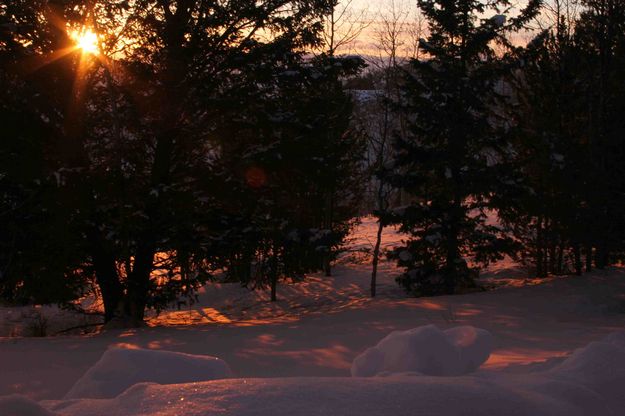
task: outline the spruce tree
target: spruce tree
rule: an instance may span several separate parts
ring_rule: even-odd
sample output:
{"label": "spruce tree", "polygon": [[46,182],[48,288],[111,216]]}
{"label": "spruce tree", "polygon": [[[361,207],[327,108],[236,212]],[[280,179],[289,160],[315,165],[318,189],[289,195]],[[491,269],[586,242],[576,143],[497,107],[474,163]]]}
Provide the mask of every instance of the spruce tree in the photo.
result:
{"label": "spruce tree", "polygon": [[[85,287],[85,279],[76,272],[82,267],[85,253],[79,243],[80,239],[73,225],[74,212],[65,205],[73,198],[64,180],[65,162],[73,156],[70,150],[73,144],[68,134],[69,128],[66,119],[72,98],[77,57],[74,53],[57,54],[53,60],[46,52],[70,49],[71,40],[65,30],[55,25],[50,17],[63,11],[57,3],[42,1],[14,1],[2,4],[0,12],[0,298],[15,302],[30,302],[49,303],[70,301],[80,295]],[[69,14],[66,19],[71,23],[73,16]]]}
{"label": "spruce tree", "polygon": [[[35,72],[12,71],[15,86],[31,85],[33,98],[38,94],[61,102],[45,114],[58,128],[46,136],[41,122],[34,123],[31,137],[38,141],[50,138],[52,153],[44,153],[38,143],[36,150],[50,159],[50,176],[60,185],[55,198],[46,198],[46,204],[57,203],[65,217],[62,229],[75,237],[67,240],[69,252],[77,254],[79,267],[71,263],[59,273],[80,270],[82,282],[94,275],[103,299],[106,320],[128,325],[142,325],[146,308],[161,308],[180,294],[190,294],[227,255],[223,231],[231,228],[225,207],[230,192],[216,160],[227,146],[232,122],[267,83],[257,82],[264,73],[271,80],[282,67],[268,64],[260,74],[253,73],[262,63],[291,54],[301,54],[319,41],[323,18],[334,2],[321,0],[277,0],[220,2],[140,0],[132,2],[112,1],[15,2],[1,12],[1,47],[11,47],[1,58],[17,62],[3,63],[2,69],[22,66],[32,58],[41,58]],[[99,34],[99,55],[82,54],[73,44],[65,29],[87,27]],[[21,200],[36,201],[20,189],[4,199],[12,216]],[[21,112],[23,92],[12,89],[18,96],[5,104],[13,115]],[[29,38],[24,33],[35,24],[46,28]],[[13,158],[12,149],[2,149],[0,158]],[[18,126],[9,133],[20,140]],[[29,48],[19,57],[14,50]],[[29,5],[40,7],[31,14]],[[40,117],[34,112],[28,116],[36,120]],[[23,145],[25,158],[30,151]],[[11,173],[10,182],[19,175]],[[258,124],[249,131],[262,129]]]}
{"label": "spruce tree", "polygon": [[[232,191],[221,181],[240,172],[230,170],[220,171],[217,164],[222,154],[240,138],[232,135],[242,129],[232,124],[234,119],[247,128],[243,137],[261,133],[265,121],[246,111],[253,110],[250,101],[258,99],[262,102],[273,86],[272,81],[292,59],[317,41],[322,19],[330,4],[324,1],[197,2],[198,1],[138,1],[132,5],[125,33],[136,41],[123,60],[125,71],[117,78],[130,106],[129,111],[137,113],[140,125],[135,130],[130,120],[124,120],[122,134],[130,136],[120,143],[132,143],[135,139],[138,146],[131,154],[145,157],[119,163],[120,147],[112,146],[105,159],[118,165],[128,164],[131,170],[125,185],[98,196],[100,202],[94,205],[98,223],[94,247],[103,247],[108,266],[102,270],[112,270],[111,265],[122,263],[121,272],[105,278],[123,291],[117,309],[122,319],[131,324],[141,323],[145,307],[160,307],[175,295],[193,290],[214,267],[220,263],[229,246],[220,231],[230,232],[227,202]],[[263,238],[264,247],[272,254],[277,252],[274,234],[281,223],[276,215],[263,218],[262,228],[268,231],[270,238]],[[126,216],[119,214],[130,209],[133,221],[122,221]],[[96,140],[93,149],[103,149],[101,140]],[[241,158],[254,149],[247,148],[237,155]],[[252,206],[263,207],[263,201],[255,201]],[[137,91],[143,95],[137,101]],[[242,241],[235,240],[234,248]],[[102,197],[110,203],[102,204]]]}
{"label": "spruce tree", "polygon": [[516,191],[505,194],[508,203],[498,213],[522,244],[521,257],[530,259],[538,276],[545,276],[550,273],[566,273],[573,269],[581,275],[585,261],[586,271],[607,266],[622,252],[624,221],[621,208],[623,201],[623,137],[625,125],[621,116],[624,108],[625,13],[619,1],[582,1],[579,15],[570,14],[567,1],[556,2],[553,12],[552,26],[533,40],[515,58],[519,64],[512,81],[518,104],[512,113],[515,136],[515,170],[518,174]]}
{"label": "spruce tree", "polygon": [[596,267],[603,268],[614,261],[614,255],[623,250],[625,223],[622,211],[625,186],[623,164],[625,144],[625,120],[622,115],[625,110],[625,11],[623,2],[618,0],[582,0],[583,10],[575,28],[575,37],[581,69],[579,83],[584,104],[577,116],[585,123],[579,128],[585,139],[583,144],[584,180],[581,185],[585,205],[583,221],[588,225],[586,236],[587,269],[591,269],[593,258]]}
{"label": "spruce tree", "polygon": [[405,270],[397,281],[408,290],[418,295],[450,294],[473,286],[480,267],[502,255],[508,243],[501,229],[487,221],[488,210],[493,207],[492,196],[504,182],[509,148],[504,121],[497,110],[501,72],[500,59],[493,48],[495,42],[506,44],[504,35],[519,29],[537,14],[540,2],[533,1],[513,15],[509,1],[483,2],[479,1],[421,0],[419,6],[429,25],[429,39],[421,41],[421,48],[428,56],[422,60],[413,60],[405,80],[403,108],[409,119],[408,134],[396,137],[397,159],[393,183],[411,197],[410,205],[396,211],[395,221],[410,237],[405,246],[396,249],[392,255]]}
{"label": "spruce tree", "polygon": [[574,269],[581,274],[581,249],[587,233],[581,184],[585,181],[584,147],[582,131],[585,123],[580,123],[579,110],[584,106],[583,93],[580,88],[579,52],[572,35],[574,22],[569,22],[563,14],[556,14],[551,28],[536,36],[527,46],[509,55],[518,67],[506,78],[513,89],[516,104],[510,114],[515,153],[514,161],[515,187],[510,187],[504,196],[506,203],[499,211],[500,218],[522,245],[519,255],[521,261],[529,263],[537,276],[544,277],[548,274],[561,274]]}
{"label": "spruce tree", "polygon": [[[350,131],[351,103],[341,84],[342,77],[358,72],[363,63],[360,59],[324,56],[307,58],[300,54],[288,54],[288,59],[274,57],[251,73],[270,75],[257,81],[265,85],[253,99],[246,100],[246,111],[242,112],[231,132],[232,138],[218,159],[233,193],[231,207],[226,207],[233,224],[224,243],[232,245],[233,249],[225,265],[229,278],[252,288],[270,286],[273,300],[277,299],[276,290],[278,280],[285,278],[299,278],[312,271],[327,269],[347,235],[358,206],[361,147],[359,136]],[[279,67],[270,71],[262,70],[267,65]]]}

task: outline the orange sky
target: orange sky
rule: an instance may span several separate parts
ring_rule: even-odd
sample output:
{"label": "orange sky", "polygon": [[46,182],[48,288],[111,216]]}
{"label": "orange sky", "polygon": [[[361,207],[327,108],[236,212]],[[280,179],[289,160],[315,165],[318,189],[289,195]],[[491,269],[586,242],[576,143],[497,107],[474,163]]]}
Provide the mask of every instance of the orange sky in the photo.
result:
{"label": "orange sky", "polygon": [[[367,26],[362,32],[358,39],[350,45],[343,48],[341,52],[346,53],[355,53],[376,56],[380,54],[378,45],[379,33],[383,26],[382,22],[384,18],[392,15],[394,8],[396,16],[400,16],[402,30],[404,33],[404,44],[399,52],[401,56],[411,55],[411,44],[416,32],[417,24],[418,9],[416,0],[353,0],[350,6],[353,10],[352,15],[359,17],[362,16],[361,22]],[[513,41],[517,44],[523,44],[527,43],[531,36],[527,34],[514,35]],[[523,5],[527,1],[521,0],[518,4]],[[350,0],[344,0],[343,3],[347,3]],[[423,23],[424,31],[427,25]]]}

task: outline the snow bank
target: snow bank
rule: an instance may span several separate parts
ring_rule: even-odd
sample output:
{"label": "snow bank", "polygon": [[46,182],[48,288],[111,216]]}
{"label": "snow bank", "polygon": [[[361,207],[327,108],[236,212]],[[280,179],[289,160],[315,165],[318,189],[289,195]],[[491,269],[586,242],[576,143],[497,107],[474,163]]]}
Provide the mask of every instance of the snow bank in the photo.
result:
{"label": "snow bank", "polygon": [[[210,414],[226,414],[230,416],[286,415],[297,416],[329,415],[404,416],[419,414],[450,416],[462,415],[483,416],[501,415],[512,416],[622,416],[625,405],[625,331],[616,333],[575,352],[557,367],[542,372],[512,373],[501,371],[485,371],[469,375],[449,377],[431,376],[408,377],[395,374],[385,377],[320,378],[302,377],[263,379],[229,379],[177,385],[137,384],[115,398],[102,400],[87,399],[43,402],[44,406],[65,416],[153,415],[166,416],[204,416]],[[456,360],[473,368],[485,355],[488,333],[469,327],[461,327],[442,332],[432,325],[392,334],[375,347],[382,356],[393,347],[396,352],[411,345],[431,354],[435,347],[445,349],[436,359],[442,359],[444,354],[451,354],[449,347],[456,347],[465,354]],[[415,353],[411,360],[418,361]]]}
{"label": "snow bank", "polygon": [[131,386],[143,382],[150,382],[162,384],[173,384],[229,378],[231,374],[229,367],[223,360],[214,357],[155,350],[113,348],[106,351],[98,362],[81,377],[66,395],[65,399],[84,398],[111,398],[117,396]]}
{"label": "snow bank", "polygon": [[[371,416],[403,416],[426,415],[453,416],[467,415],[476,416],[607,416],[611,415],[598,398],[585,397],[580,406],[563,398],[551,396],[551,392],[571,390],[565,383],[556,383],[544,392],[537,386],[523,382],[497,383],[471,376],[451,377],[393,377],[384,378],[325,378],[235,379],[180,385],[139,384],[112,400],[83,400],[45,404],[66,416],[154,415],[165,416],[204,416],[208,415],[253,416],[285,415],[294,416],[316,416],[321,415],[344,416],[354,415]],[[580,390],[573,390],[577,396]]]}
{"label": "snow bank", "polygon": [[0,397],[0,415],[5,416],[55,416],[55,414],[45,409],[37,403],[25,397],[17,395],[12,395],[10,396],[6,396]]}
{"label": "snow bank", "polygon": [[442,331],[434,325],[428,325],[405,331],[394,331],[384,338],[375,346],[366,350],[353,361],[351,371],[352,377],[368,377],[398,373],[408,373],[435,376],[456,376],[470,373],[476,370],[489,358],[492,348],[492,336],[488,331],[468,326],[462,326]]}
{"label": "snow bank", "polygon": [[593,342],[584,348],[577,350],[561,364],[548,373],[556,379],[580,384],[601,395],[617,414],[623,414],[625,407],[625,330],[611,334],[597,342]]}

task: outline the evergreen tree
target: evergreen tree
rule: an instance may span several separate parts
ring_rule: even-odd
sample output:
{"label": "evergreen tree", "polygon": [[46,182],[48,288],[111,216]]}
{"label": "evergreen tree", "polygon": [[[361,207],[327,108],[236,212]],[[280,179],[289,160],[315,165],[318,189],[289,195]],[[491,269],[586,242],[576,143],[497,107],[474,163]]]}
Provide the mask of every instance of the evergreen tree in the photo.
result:
{"label": "evergreen tree", "polygon": [[[236,226],[229,233],[229,239],[235,247],[226,266],[230,278],[253,287],[272,286],[272,300],[276,300],[276,288],[279,278],[298,278],[309,272],[324,269],[328,272],[329,264],[346,237],[358,208],[360,156],[362,152],[358,136],[350,131],[351,102],[341,85],[341,78],[358,71],[362,64],[361,60],[323,56],[307,59],[299,54],[289,56],[289,60],[271,59],[266,65],[280,65],[280,70],[272,70],[261,95],[247,101],[249,106],[240,118],[232,140],[220,158],[228,177],[234,200],[248,202],[241,204],[233,201],[232,207],[237,207],[232,213]],[[251,73],[263,73],[261,67]]]}
{"label": "evergreen tree", "polygon": [[[119,80],[132,110],[138,113],[140,125],[121,143],[130,143],[136,139],[138,147],[130,153],[144,158],[118,160],[120,149],[114,145],[103,160],[122,166],[129,163],[131,171],[126,186],[117,186],[109,204],[102,204],[103,194],[93,206],[96,212],[95,245],[107,262],[105,280],[113,283],[118,313],[125,322],[140,323],[146,306],[159,307],[180,293],[191,293],[218,261],[223,249],[228,247],[219,231],[230,229],[229,218],[223,214],[230,190],[219,182],[231,171],[219,172],[214,162],[230,144],[224,142],[231,138],[232,120],[238,119],[257,135],[264,127],[256,122],[251,126],[246,121],[255,117],[242,111],[250,109],[249,101],[262,96],[275,71],[282,71],[281,65],[316,43],[321,28],[320,21],[330,5],[322,1],[268,1],[211,3],[191,1],[163,2],[136,2],[130,10],[125,33],[137,41],[121,62],[125,68]],[[278,250],[272,239],[263,241],[273,254]],[[128,135],[130,123],[124,122],[121,134]],[[130,209],[133,220],[119,213]],[[94,149],[102,149],[102,140],[96,140]],[[262,224],[273,232],[276,224]],[[106,133],[114,142],[115,134]]]}
{"label": "evergreen tree", "polygon": [[622,251],[624,222],[621,212],[623,190],[622,169],[624,123],[621,116],[624,107],[623,32],[625,17],[621,2],[603,1],[583,1],[581,14],[575,17],[567,12],[567,2],[557,1],[552,27],[535,38],[517,59],[520,64],[513,81],[518,102],[513,123],[518,134],[515,145],[516,171],[520,174],[517,191],[506,194],[507,204],[499,213],[523,246],[522,255],[531,258],[539,277],[551,273],[565,273],[572,269],[581,275],[585,253],[585,270],[605,267]]}
{"label": "evergreen tree", "polygon": [[405,81],[403,104],[410,120],[407,134],[396,138],[397,158],[393,183],[412,197],[412,203],[396,212],[395,222],[412,237],[404,246],[396,249],[393,256],[406,271],[397,279],[405,288],[418,295],[452,293],[472,286],[480,267],[502,255],[507,245],[507,239],[500,228],[487,222],[487,211],[493,207],[492,197],[505,182],[506,174],[505,163],[510,148],[504,121],[497,110],[498,87],[502,77],[500,59],[492,48],[495,42],[506,44],[504,35],[519,29],[537,14],[540,2],[532,1],[514,17],[506,18],[503,13],[510,13],[510,4],[506,1],[482,2],[478,1],[423,0],[418,4],[429,25],[430,37],[421,42],[421,49],[430,56],[423,61],[413,60]]}
{"label": "evergreen tree", "polygon": [[506,199],[499,212],[499,217],[521,244],[520,260],[531,263],[538,277],[568,272],[573,268],[581,274],[581,248],[587,231],[583,220],[584,201],[580,185],[584,182],[583,143],[579,133],[583,128],[578,116],[583,94],[579,87],[579,54],[572,35],[572,22],[567,20],[565,14],[556,14],[552,28],[538,35],[524,48],[510,55],[519,66],[506,78],[514,91],[515,105],[510,114],[515,150],[514,171],[517,175],[515,182],[502,197]]}
{"label": "evergreen tree", "polygon": [[586,235],[587,259],[587,269],[590,269],[593,257],[597,268],[603,268],[615,260],[613,255],[623,250],[625,220],[622,210],[625,186],[623,166],[625,131],[625,121],[622,115],[625,107],[625,9],[622,0],[588,0],[582,2],[584,9],[575,27],[575,40],[579,50],[578,57],[581,67],[579,83],[584,104],[577,115],[584,123],[580,130],[584,136],[584,180],[582,184],[582,193],[584,204],[583,221],[588,226]]}
{"label": "evergreen tree", "polygon": [[[160,308],[180,294],[190,294],[228,253],[222,232],[230,228],[226,204],[230,192],[216,161],[226,146],[233,121],[265,84],[257,82],[260,75],[251,71],[275,57],[301,54],[318,41],[324,15],[334,2],[319,0],[279,0],[219,2],[141,0],[133,2],[121,1],[16,3],[14,7],[2,10],[2,47],[9,46],[2,59],[16,60],[20,67],[29,53],[41,58],[43,70],[36,72],[43,82],[31,96],[46,93],[44,82],[54,83],[49,95],[62,101],[45,116],[59,125],[58,134],[40,135],[45,125],[30,135],[37,141],[50,139],[54,152],[47,155],[37,142],[36,151],[52,160],[52,177],[61,185],[53,198],[46,199],[42,212],[49,212],[51,201],[59,202],[65,228],[74,238],[65,240],[70,253],[76,253],[80,267],[68,261],[57,275],[79,270],[82,278],[94,275],[103,298],[106,320],[128,325],[141,325],[146,307]],[[99,34],[101,55],[88,55],[73,47],[62,21],[68,21],[67,28],[87,26]],[[12,215],[18,212],[21,200],[30,200],[26,190],[19,189],[2,199]],[[21,33],[36,23],[50,28],[33,37],[33,42]],[[18,99],[6,102],[12,114],[20,113],[19,98],[29,97],[16,89]],[[24,86],[30,79],[22,73],[12,73],[14,85]],[[264,74],[273,79],[280,66],[266,65]],[[67,59],[45,62],[72,50]],[[3,148],[2,157],[13,157],[11,148]],[[16,32],[5,30],[18,25],[24,29]],[[14,50],[29,47],[20,57]],[[9,132],[19,139],[17,127]],[[12,244],[11,234],[2,242]],[[31,13],[30,4],[41,8]],[[31,150],[23,147],[26,158]],[[259,124],[249,130],[261,130]],[[9,286],[20,283],[14,279]]]}
{"label": "evergreen tree", "polygon": [[[68,121],[74,89],[74,74],[78,65],[78,56],[70,46],[71,42],[66,31],[54,24],[51,17],[62,12],[62,7],[55,2],[37,1],[17,1],[3,4],[0,10],[0,282],[0,297],[11,301],[48,303],[69,301],[80,295],[85,288],[84,280],[77,271],[83,266],[84,252],[77,243],[80,239],[72,225],[74,213],[64,205],[74,197],[63,179],[67,161],[73,157],[71,137],[72,126]],[[76,17],[70,12],[66,17],[70,23]],[[74,3],[67,1],[69,9]]]}

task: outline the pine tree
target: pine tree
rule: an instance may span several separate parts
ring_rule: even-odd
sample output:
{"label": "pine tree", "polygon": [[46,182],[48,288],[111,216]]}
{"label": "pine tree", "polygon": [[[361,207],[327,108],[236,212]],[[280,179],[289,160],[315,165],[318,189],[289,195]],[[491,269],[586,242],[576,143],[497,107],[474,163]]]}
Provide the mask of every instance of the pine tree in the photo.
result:
{"label": "pine tree", "polygon": [[511,187],[505,195],[506,203],[499,212],[499,216],[523,247],[519,254],[522,261],[531,263],[537,276],[544,277],[548,274],[561,274],[574,269],[581,274],[581,248],[587,232],[583,218],[584,204],[580,184],[584,183],[583,138],[579,133],[584,127],[579,121],[579,110],[583,103],[583,93],[579,87],[579,52],[572,37],[574,21],[567,18],[563,4],[558,1],[551,28],[538,35],[525,47],[510,55],[519,65],[507,78],[513,89],[516,103],[510,115],[513,125],[515,156],[516,187]]}
{"label": "pine tree", "polygon": [[429,25],[430,37],[421,41],[422,51],[430,56],[421,61],[413,60],[405,81],[404,108],[410,120],[408,134],[397,137],[397,173],[393,179],[394,184],[412,197],[412,203],[396,212],[395,222],[412,237],[404,246],[396,249],[393,255],[406,272],[398,278],[400,284],[417,295],[449,294],[473,286],[480,266],[500,257],[508,243],[500,227],[488,223],[487,214],[492,205],[492,196],[503,183],[506,170],[504,165],[509,147],[504,122],[497,111],[497,99],[501,78],[500,60],[493,48],[495,42],[505,43],[504,33],[516,31],[538,13],[539,1],[532,1],[514,17],[506,18],[502,13],[511,12],[508,1],[481,2],[477,1],[421,0],[419,6]]}

